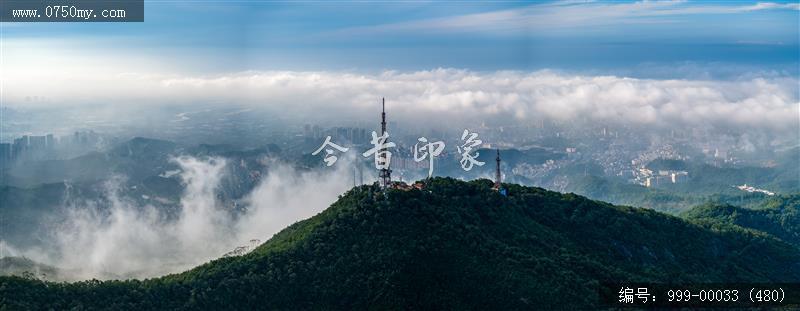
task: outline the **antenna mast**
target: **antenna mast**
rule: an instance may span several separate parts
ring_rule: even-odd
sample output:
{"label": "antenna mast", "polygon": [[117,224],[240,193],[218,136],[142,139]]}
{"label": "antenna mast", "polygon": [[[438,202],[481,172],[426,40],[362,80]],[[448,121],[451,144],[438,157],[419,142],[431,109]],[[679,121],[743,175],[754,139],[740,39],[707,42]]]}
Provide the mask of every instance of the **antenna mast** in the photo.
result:
{"label": "antenna mast", "polygon": [[[391,169],[388,167],[380,170],[381,186],[385,188],[389,187],[391,182]],[[386,121],[385,102],[385,98],[382,98],[382,103],[381,126],[381,136],[386,135]],[[380,150],[380,155],[382,159],[382,163],[386,163],[388,161],[387,156],[387,150],[385,147]]]}
{"label": "antenna mast", "polygon": [[496,159],[496,164],[495,181],[494,188],[496,189],[500,189],[502,180],[501,179],[501,174],[500,167],[501,161],[500,156],[499,149],[496,149],[497,154]]}

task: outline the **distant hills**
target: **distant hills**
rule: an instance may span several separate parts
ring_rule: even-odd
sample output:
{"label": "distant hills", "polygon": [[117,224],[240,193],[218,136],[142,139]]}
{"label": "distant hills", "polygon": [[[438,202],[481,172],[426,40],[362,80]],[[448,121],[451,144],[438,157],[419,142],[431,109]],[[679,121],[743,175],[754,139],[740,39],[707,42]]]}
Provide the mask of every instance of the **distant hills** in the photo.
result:
{"label": "distant hills", "polygon": [[466,182],[448,178],[433,178],[423,190],[381,192],[372,185],[352,189],[322,213],[288,227],[247,255],[218,259],[186,272],[149,280],[107,281],[88,281],[73,283],[54,283],[19,277],[0,277],[0,309],[324,309],[583,309],[597,307],[597,286],[604,281],[699,282],[800,282],[800,250],[795,243],[796,229],[791,222],[797,214],[797,199],[787,198],[751,215],[727,206],[702,206],[684,215],[685,219],[639,208],[616,206],[571,194],[564,194],[507,183],[508,197],[493,191],[489,180]]}
{"label": "distant hills", "polygon": [[140,137],[136,137],[113,146],[108,150],[100,152],[95,151],[72,159],[33,161],[19,163],[0,173],[3,174],[0,185],[4,185],[22,188],[27,188],[49,183],[60,183],[66,181],[77,183],[87,183],[105,180],[115,174],[121,175],[134,182],[140,182],[161,174],[166,171],[177,169],[178,165],[170,161],[173,157],[182,155],[203,156],[218,156],[237,161],[243,161],[250,166],[256,166],[257,162],[266,156],[280,156],[280,148],[274,145],[268,145],[262,148],[244,150],[228,145],[210,145],[202,144],[190,147],[183,146],[169,141]]}
{"label": "distant hills", "polygon": [[28,278],[37,278],[58,279],[60,272],[57,268],[39,263],[36,262],[28,258],[22,257],[2,257],[0,260],[0,275],[16,275]]}
{"label": "distant hills", "polygon": [[157,175],[165,169],[172,169],[176,165],[168,163],[169,155],[176,154],[182,150],[177,144],[161,140],[137,137],[130,140],[123,142],[104,152],[95,151],[71,159],[32,161],[22,162],[11,166],[4,173],[3,180],[5,185],[24,188],[50,183],[58,183],[66,181],[77,183],[83,183],[106,179],[113,174],[122,174],[131,179],[137,181],[152,175]]}
{"label": "distant hills", "polygon": [[732,226],[760,231],[769,234],[795,246],[800,247],[800,195],[780,196],[767,201],[760,209],[748,209],[726,204],[705,204],[694,208],[686,212],[682,216],[707,227],[720,228],[726,228]]}
{"label": "distant hills", "polygon": [[[184,189],[180,175],[180,166],[172,160],[175,156],[188,155],[200,158],[223,157],[232,165],[227,165],[218,190],[218,199],[227,206],[235,206],[234,202],[249,194],[259,181],[256,177],[267,173],[268,169],[264,163],[264,157],[281,157],[281,149],[274,145],[268,145],[262,148],[244,150],[226,145],[200,145],[188,147],[169,141],[138,137],[120,143],[102,152],[93,152],[71,159],[21,162],[0,171],[0,205],[3,213],[1,239],[14,245],[46,247],[41,239],[48,235],[53,220],[64,219],[65,206],[75,203],[83,207],[83,201],[94,201],[106,203],[108,194],[107,182],[116,176],[122,178],[124,186],[117,190],[119,195],[144,205],[151,205],[170,213],[179,209],[178,204]],[[102,207],[110,204],[97,204]]]}
{"label": "distant hills", "polygon": [[[733,195],[742,193],[733,185],[751,184],[780,193],[795,193],[800,191],[800,176],[795,168],[800,167],[800,163],[795,159],[787,159],[782,155],[778,160],[775,167],[756,167],[752,166],[734,167],[718,167],[705,163],[690,162],[679,160],[656,159],[648,164],[648,168],[655,171],[662,170],[684,170],[689,172],[689,177],[687,181],[674,184],[666,183],[663,188],[676,192],[694,195],[723,194]],[[793,149],[787,153],[794,152],[795,158],[800,149]]]}

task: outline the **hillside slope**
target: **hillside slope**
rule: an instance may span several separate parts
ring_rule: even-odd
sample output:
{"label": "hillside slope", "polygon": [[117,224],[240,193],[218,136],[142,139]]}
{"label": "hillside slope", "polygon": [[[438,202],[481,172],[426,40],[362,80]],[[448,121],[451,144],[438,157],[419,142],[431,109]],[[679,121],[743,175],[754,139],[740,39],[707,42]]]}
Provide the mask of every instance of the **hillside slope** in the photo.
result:
{"label": "hillside slope", "polygon": [[75,307],[106,309],[429,309],[523,309],[584,308],[597,304],[597,286],[601,281],[720,282],[747,281],[800,281],[800,252],[796,248],[768,234],[727,225],[711,229],[650,210],[614,206],[571,194],[564,194],[510,184],[508,198],[491,190],[489,180],[465,182],[447,178],[434,178],[424,190],[400,191],[391,189],[385,196],[368,185],[351,190],[324,212],[286,228],[256,250],[244,256],[216,260],[183,273],[144,281],[90,281],[74,283],[50,283],[14,277],[0,278],[0,307],[31,309],[67,309]]}
{"label": "hillside slope", "polygon": [[764,205],[757,209],[748,209],[726,204],[705,204],[684,212],[681,216],[694,222],[708,227],[723,226],[735,226],[760,231],[772,235],[800,248],[800,195],[786,195],[770,199]]}

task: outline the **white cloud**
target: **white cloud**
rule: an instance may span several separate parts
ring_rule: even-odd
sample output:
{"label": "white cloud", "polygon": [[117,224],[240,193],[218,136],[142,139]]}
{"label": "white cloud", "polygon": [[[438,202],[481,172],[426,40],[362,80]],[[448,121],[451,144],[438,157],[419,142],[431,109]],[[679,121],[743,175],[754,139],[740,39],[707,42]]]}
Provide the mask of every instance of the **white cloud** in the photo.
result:
{"label": "white cloud", "polygon": [[174,218],[169,218],[166,213],[151,206],[139,206],[128,198],[118,196],[118,191],[126,182],[116,177],[109,182],[107,194],[110,202],[108,206],[90,201],[71,207],[67,219],[58,225],[52,235],[55,240],[55,249],[43,258],[33,255],[34,259],[51,263],[67,272],[62,277],[71,279],[104,278],[149,277],[184,270],[210,259],[219,257],[225,248],[229,247],[234,235],[227,229],[232,222],[230,216],[220,208],[215,199],[215,191],[222,175],[226,160],[219,158],[200,160],[189,157],[181,157],[174,160],[182,169],[181,177],[186,186],[181,200],[179,214]]}
{"label": "white cloud", "polygon": [[547,71],[524,72],[514,71],[478,72],[454,69],[435,69],[411,72],[386,71],[375,74],[343,72],[253,71],[217,75],[199,76],[132,73],[128,71],[95,75],[54,76],[47,80],[29,81],[25,79],[6,81],[4,100],[11,105],[29,105],[23,98],[39,89],[53,99],[48,104],[74,107],[82,103],[102,103],[112,108],[116,105],[161,105],[173,103],[211,102],[262,107],[305,116],[316,115],[353,119],[374,115],[380,97],[386,97],[396,120],[439,120],[446,115],[447,119],[473,123],[492,118],[504,118],[524,122],[547,118],[568,121],[612,122],[627,125],[740,127],[796,131],[798,124],[798,78],[770,75],[751,75],[729,80],[669,80],[643,79],[605,75],[579,75]]}
{"label": "white cloud", "polygon": [[781,9],[800,10],[800,3],[781,3],[763,2],[759,2],[750,6],[745,6],[740,9],[747,11],[765,10],[772,9]]}
{"label": "white cloud", "polygon": [[518,8],[435,18],[353,28],[337,31],[339,33],[351,35],[356,34],[413,31],[438,32],[483,33],[506,34],[510,31],[553,30],[568,28],[580,28],[584,31],[591,31],[591,26],[630,24],[673,23],[670,18],[682,16],[702,14],[731,14],[767,10],[800,10],[800,3],[785,3],[761,2],[746,5],[725,3],[719,4],[695,4],[684,1],[599,2],[589,1],[560,1],[552,3],[539,4]]}
{"label": "white cloud", "polygon": [[136,278],[145,278],[183,271],[217,258],[239,246],[248,245],[251,238],[265,241],[280,230],[297,221],[308,218],[324,210],[352,185],[351,158],[342,158],[334,170],[299,172],[282,163],[270,161],[268,174],[246,198],[245,213],[235,218],[215,197],[218,186],[225,173],[226,160],[222,158],[199,159],[194,157],[182,156],[173,160],[182,168],[180,175],[185,185],[177,215],[146,205],[140,205],[128,198],[118,196],[119,190],[126,185],[123,177],[112,178],[107,185],[107,195],[109,202],[83,201],[68,207],[67,219],[51,219],[53,230],[47,237],[46,243],[53,247],[39,248],[15,247],[0,239],[0,255],[25,256],[37,261],[58,267],[62,272],[58,275],[49,277],[61,280]]}

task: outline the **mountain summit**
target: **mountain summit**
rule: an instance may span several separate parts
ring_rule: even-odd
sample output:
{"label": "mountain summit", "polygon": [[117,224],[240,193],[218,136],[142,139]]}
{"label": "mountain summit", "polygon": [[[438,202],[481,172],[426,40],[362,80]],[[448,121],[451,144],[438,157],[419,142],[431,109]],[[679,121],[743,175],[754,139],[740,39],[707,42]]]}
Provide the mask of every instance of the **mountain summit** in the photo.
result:
{"label": "mountain summit", "polygon": [[677,282],[800,282],[800,250],[767,234],[734,226],[705,227],[679,218],[644,209],[615,206],[571,194],[564,194],[506,183],[507,197],[492,190],[492,181],[484,180],[466,182],[448,178],[433,178],[423,189],[380,191],[376,185],[353,188],[322,213],[289,226],[249,254],[215,260],[186,272],[143,281],[89,281],[74,283],[51,283],[16,277],[0,277],[0,308],[65,309],[75,308],[124,309],[533,309],[585,308],[598,304],[598,284],[607,281]]}

